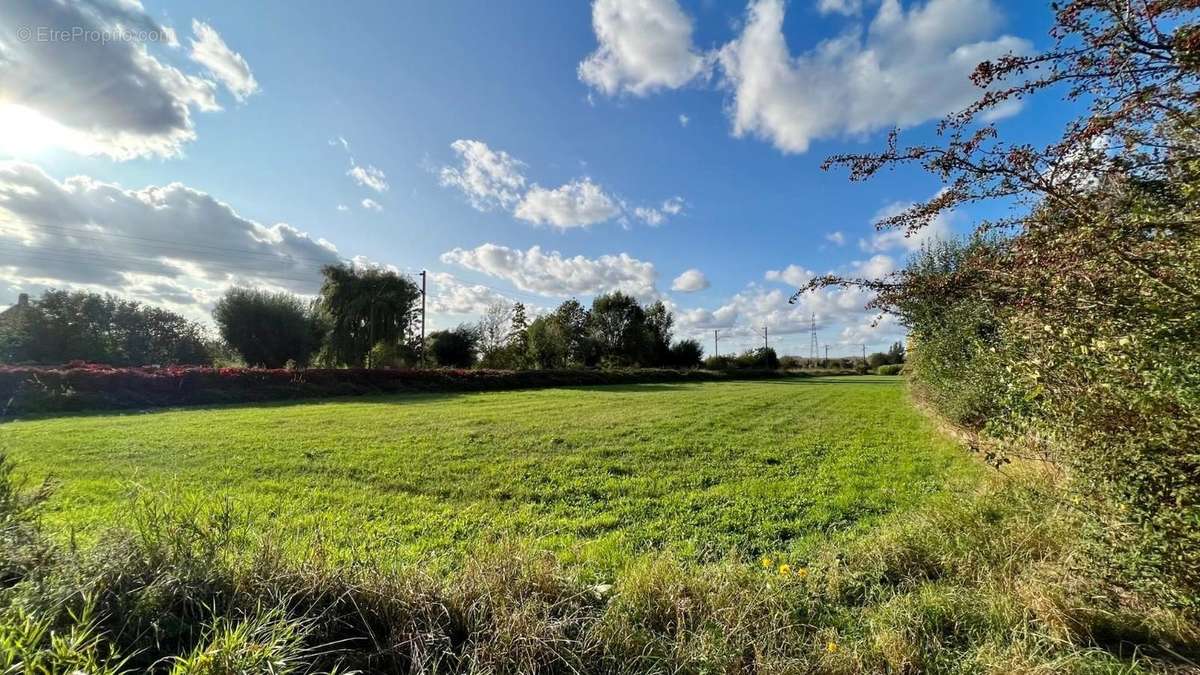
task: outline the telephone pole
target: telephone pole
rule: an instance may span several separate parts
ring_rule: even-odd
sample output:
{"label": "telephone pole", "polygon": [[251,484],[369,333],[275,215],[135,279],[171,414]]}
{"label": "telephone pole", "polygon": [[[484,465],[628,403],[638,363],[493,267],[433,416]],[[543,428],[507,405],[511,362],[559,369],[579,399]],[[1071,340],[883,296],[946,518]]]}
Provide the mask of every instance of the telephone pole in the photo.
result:
{"label": "telephone pole", "polygon": [[824,360],[823,367],[828,367],[829,355],[828,357],[829,346],[826,344],[824,347]]}
{"label": "telephone pole", "polygon": [[714,356],[719,356],[719,329],[714,329]]}
{"label": "telephone pole", "polygon": [[427,271],[423,269],[420,273],[421,279],[421,326],[419,352],[421,366],[425,365],[425,337],[426,315],[426,291]]}

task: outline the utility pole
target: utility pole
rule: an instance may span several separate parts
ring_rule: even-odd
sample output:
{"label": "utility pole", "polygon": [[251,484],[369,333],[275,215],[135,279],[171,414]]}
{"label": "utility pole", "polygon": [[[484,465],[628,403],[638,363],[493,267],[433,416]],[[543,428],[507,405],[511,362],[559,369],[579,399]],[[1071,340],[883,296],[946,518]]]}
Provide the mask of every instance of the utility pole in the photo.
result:
{"label": "utility pole", "polygon": [[423,269],[420,273],[421,279],[421,326],[419,352],[421,366],[425,365],[425,337],[426,315],[426,291],[427,271]]}
{"label": "utility pole", "polygon": [[719,329],[714,329],[714,356],[719,356]]}
{"label": "utility pole", "polygon": [[828,367],[829,357],[828,355],[829,347],[827,344],[824,347],[824,360],[823,367]]}
{"label": "utility pole", "polygon": [[863,367],[866,368],[867,366],[866,345],[862,343],[862,353]]}
{"label": "utility pole", "polygon": [[769,349],[769,326],[765,323],[763,327],[764,346],[764,350]]}

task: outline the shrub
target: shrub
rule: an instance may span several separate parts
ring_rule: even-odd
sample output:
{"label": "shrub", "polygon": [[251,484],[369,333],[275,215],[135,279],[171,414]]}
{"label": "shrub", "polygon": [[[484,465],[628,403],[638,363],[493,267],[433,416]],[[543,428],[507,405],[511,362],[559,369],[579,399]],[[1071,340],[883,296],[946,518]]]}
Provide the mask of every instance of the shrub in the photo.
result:
{"label": "shrub", "polygon": [[673,367],[682,368],[692,368],[699,367],[702,362],[704,350],[699,341],[694,339],[686,339],[675,342],[671,347],[669,357],[669,365]]}
{"label": "shrub", "polygon": [[[178,367],[121,369],[91,364],[74,364],[65,368],[0,367],[0,401],[6,402],[8,415],[77,410],[134,408],[264,401],[319,397],[410,392],[507,390],[528,388],[686,381],[713,381],[778,377],[807,377],[811,374],[752,370],[721,372],[689,370],[644,369],[521,371],[428,369],[401,370],[385,369],[309,369],[298,371],[279,369]],[[843,370],[821,374],[846,374]]]}
{"label": "shrub", "polygon": [[478,343],[478,335],[472,326],[461,325],[452,330],[435,331],[426,337],[426,348],[429,358],[434,364],[442,367],[467,368],[474,364],[476,357],[476,350]]}
{"label": "shrub", "polygon": [[903,366],[899,364],[888,364],[886,365],[882,365],[875,369],[875,373],[878,375],[892,376],[901,374]]}
{"label": "shrub", "polygon": [[308,365],[321,344],[325,331],[311,309],[299,297],[286,293],[270,293],[260,290],[232,288],[217,302],[213,315],[224,341],[240,354],[245,364],[270,368],[282,368],[289,360],[302,367]]}

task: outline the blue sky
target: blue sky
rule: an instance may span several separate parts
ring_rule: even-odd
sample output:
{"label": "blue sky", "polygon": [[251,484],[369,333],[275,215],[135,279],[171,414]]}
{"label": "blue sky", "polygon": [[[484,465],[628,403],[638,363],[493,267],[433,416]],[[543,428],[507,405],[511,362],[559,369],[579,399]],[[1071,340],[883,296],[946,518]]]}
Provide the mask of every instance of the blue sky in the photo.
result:
{"label": "blue sky", "polygon": [[[618,288],[674,306],[680,335],[726,334],[722,350],[759,344],[754,331],[766,323],[783,352],[807,354],[809,316],[815,312],[831,355],[880,348],[904,333],[891,322],[872,329],[862,294],[827,292],[790,307],[784,300],[811,272],[888,272],[918,243],[874,232],[877,214],[937,192],[938,181],[915,170],[900,170],[860,185],[818,167],[827,154],[878,149],[888,129],[900,126],[909,141],[931,140],[934,120],[977,95],[964,76],[980,58],[1045,47],[1051,12],[1044,3],[989,0],[758,0],[751,2],[640,0],[402,3],[255,2],[224,3],[154,0],[10,0],[0,13],[0,169],[0,305],[51,286],[114,291],[205,319],[218,293],[235,283],[313,293],[320,264],[342,258],[432,272],[433,325],[454,325],[502,297],[541,307]],[[1059,128],[1068,110],[1048,97],[1005,112],[998,124],[1013,138],[1043,140]],[[948,218],[929,236],[947,236],[988,213],[980,211]],[[96,30],[50,40],[52,28]]]}

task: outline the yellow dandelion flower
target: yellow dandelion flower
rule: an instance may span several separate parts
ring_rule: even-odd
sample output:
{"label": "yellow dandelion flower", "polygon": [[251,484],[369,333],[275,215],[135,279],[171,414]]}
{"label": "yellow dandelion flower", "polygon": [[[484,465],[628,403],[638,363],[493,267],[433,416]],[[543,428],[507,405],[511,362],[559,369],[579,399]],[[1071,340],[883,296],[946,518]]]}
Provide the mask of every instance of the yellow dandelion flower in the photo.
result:
{"label": "yellow dandelion flower", "polygon": [[826,651],[831,654],[837,652],[839,648],[838,644],[833,641],[828,641],[826,647]]}
{"label": "yellow dandelion flower", "polygon": [[773,561],[768,557],[763,557],[761,560],[761,564],[764,569],[771,569],[774,565]]}
{"label": "yellow dandelion flower", "polygon": [[780,565],[778,570],[780,575],[784,575],[785,576],[790,574],[791,568],[789,564],[784,563]]}
{"label": "yellow dandelion flower", "polygon": [[795,575],[800,578],[804,578],[808,576],[808,569],[804,567],[800,567],[795,571]]}

